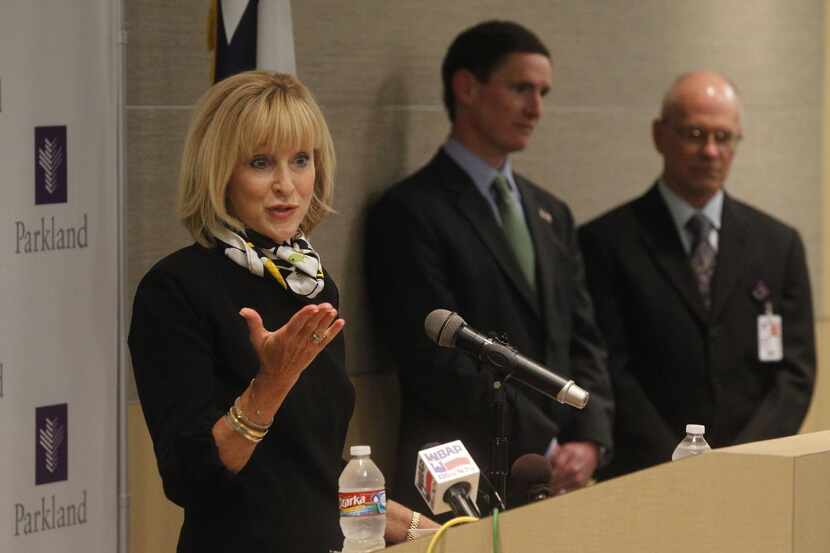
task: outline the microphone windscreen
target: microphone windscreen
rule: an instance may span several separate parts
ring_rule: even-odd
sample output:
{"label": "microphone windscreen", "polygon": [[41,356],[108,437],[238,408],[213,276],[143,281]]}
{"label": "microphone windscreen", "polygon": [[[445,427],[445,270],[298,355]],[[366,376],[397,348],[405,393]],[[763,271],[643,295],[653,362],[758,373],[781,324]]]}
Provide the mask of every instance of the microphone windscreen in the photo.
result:
{"label": "microphone windscreen", "polygon": [[526,454],[521,456],[513,463],[509,479],[510,494],[514,503],[524,504],[537,498],[550,496],[550,483],[553,477],[553,471],[551,465],[544,456],[537,454]]}
{"label": "microphone windscreen", "polygon": [[453,347],[455,342],[455,338],[458,331],[465,323],[462,317],[455,313],[445,309],[436,309],[429,313],[424,322],[424,326],[427,336],[440,346],[445,347]]}

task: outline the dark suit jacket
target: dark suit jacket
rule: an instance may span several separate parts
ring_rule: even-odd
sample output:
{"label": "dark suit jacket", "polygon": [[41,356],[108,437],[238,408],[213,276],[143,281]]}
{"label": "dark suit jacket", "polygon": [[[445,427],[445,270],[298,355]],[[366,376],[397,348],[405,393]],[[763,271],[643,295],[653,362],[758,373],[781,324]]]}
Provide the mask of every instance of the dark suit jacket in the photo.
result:
{"label": "dark suit jacket", "polygon": [[[580,229],[580,240],[585,257],[588,284],[595,302],[597,317],[609,346],[609,369],[616,397],[615,457],[606,475],[619,475],[669,460],[674,447],[683,437],[686,422],[705,424],[707,441],[714,447],[796,434],[808,408],[814,384],[815,360],[812,301],[803,245],[796,230],[726,195],[724,200],[716,266],[712,287],[712,309],[705,310],[686,254],[666,204],[655,185],[647,194],[598,218]],[[764,312],[764,302],[756,298],[763,287],[768,289],[774,312],[783,318],[784,359],[778,363],[758,361],[757,316]]]}
{"label": "dark suit jacket", "polygon": [[611,419],[610,386],[605,367],[605,351],[593,317],[591,302],[584,283],[583,268],[570,212],[565,204],[521,177],[516,175],[536,253],[539,296],[533,294],[491,209],[466,173],[441,150],[424,168],[389,190],[369,214],[366,256],[369,296],[378,327],[399,368],[402,402],[399,460],[392,497],[418,510],[424,507],[413,485],[416,453],[424,444],[461,439],[482,468],[489,465],[489,440],[492,430],[487,381],[472,358],[459,351],[438,347],[424,335],[424,318],[434,309],[443,308],[458,312],[475,330],[504,333],[517,351],[574,380],[593,395],[587,408],[581,412],[511,383],[507,388],[512,421],[509,462],[526,452],[543,453],[553,436],[565,441],[590,440],[610,449]]}

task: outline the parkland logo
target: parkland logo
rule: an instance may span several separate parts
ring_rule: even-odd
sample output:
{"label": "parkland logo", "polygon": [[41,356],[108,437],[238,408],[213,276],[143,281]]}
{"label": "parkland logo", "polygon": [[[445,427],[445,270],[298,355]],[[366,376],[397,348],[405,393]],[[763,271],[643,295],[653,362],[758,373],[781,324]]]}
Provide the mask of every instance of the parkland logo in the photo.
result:
{"label": "parkland logo", "polygon": [[36,408],[36,456],[35,485],[39,485],[68,480],[68,438],[67,434],[68,422],[68,408],[66,403]]}
{"label": "parkland logo", "polygon": [[34,147],[35,163],[35,205],[45,204],[67,203],[67,126],[48,126],[46,127],[35,127],[35,143]]}

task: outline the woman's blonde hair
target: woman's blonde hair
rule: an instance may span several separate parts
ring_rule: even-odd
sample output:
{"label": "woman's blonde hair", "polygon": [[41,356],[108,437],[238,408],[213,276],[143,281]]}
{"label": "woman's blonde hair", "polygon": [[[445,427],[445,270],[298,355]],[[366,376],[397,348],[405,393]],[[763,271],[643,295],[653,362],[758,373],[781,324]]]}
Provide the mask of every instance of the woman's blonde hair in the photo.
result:
{"label": "woman's blonde hair", "polygon": [[195,240],[206,247],[212,245],[217,231],[224,225],[241,231],[245,226],[227,211],[226,189],[234,168],[241,160],[249,158],[263,147],[273,151],[284,148],[299,149],[312,147],[316,175],[313,193],[308,212],[299,227],[307,234],[328,214],[333,211],[330,204],[333,193],[333,180],[335,157],[332,139],[322,113],[308,89],[294,76],[255,70],[235,75],[217,83],[204,94],[195,107],[186,140],[180,168],[177,210],[180,218]]}

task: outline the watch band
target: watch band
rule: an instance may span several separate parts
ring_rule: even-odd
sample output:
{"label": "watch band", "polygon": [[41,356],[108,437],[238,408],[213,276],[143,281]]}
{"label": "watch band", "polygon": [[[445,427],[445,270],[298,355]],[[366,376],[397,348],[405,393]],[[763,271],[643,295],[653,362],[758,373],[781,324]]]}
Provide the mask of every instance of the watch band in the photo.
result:
{"label": "watch band", "polygon": [[406,535],[406,541],[415,541],[416,537],[415,535],[415,531],[418,527],[420,522],[421,515],[419,512],[413,511],[409,526]]}

